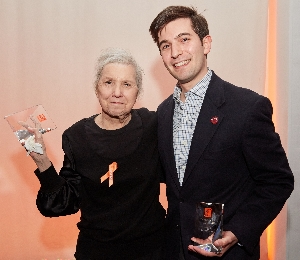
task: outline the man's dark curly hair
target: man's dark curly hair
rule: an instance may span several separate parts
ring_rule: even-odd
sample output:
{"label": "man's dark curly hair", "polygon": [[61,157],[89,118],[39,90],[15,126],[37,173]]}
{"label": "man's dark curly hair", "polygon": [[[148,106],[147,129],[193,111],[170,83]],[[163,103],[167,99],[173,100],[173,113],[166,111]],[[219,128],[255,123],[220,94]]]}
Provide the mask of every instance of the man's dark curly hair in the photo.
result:
{"label": "man's dark curly hair", "polygon": [[165,26],[172,21],[181,18],[189,18],[191,21],[192,27],[195,32],[199,37],[202,43],[203,38],[209,34],[208,24],[205,18],[200,14],[198,14],[196,9],[192,7],[178,6],[169,6],[159,13],[156,17],[151,24],[149,31],[155,43],[159,46],[158,35]]}

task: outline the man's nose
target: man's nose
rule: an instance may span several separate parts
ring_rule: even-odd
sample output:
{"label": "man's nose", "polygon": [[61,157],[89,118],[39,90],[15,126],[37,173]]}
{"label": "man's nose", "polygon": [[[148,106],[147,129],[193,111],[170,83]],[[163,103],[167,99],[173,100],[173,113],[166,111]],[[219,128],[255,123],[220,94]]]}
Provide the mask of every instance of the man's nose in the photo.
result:
{"label": "man's nose", "polygon": [[182,54],[182,50],[180,46],[178,45],[180,44],[174,43],[176,44],[172,44],[171,49],[171,54],[172,58],[177,59],[175,58],[179,58],[177,57]]}

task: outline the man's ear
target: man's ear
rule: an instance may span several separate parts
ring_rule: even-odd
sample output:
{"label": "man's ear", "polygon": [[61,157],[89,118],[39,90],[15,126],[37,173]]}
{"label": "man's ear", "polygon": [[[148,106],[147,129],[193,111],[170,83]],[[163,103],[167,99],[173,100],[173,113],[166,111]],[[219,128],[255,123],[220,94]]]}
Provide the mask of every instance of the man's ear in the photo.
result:
{"label": "man's ear", "polygon": [[212,39],[210,35],[208,35],[204,37],[202,41],[203,43],[204,50],[204,54],[207,55],[210,51],[211,47]]}

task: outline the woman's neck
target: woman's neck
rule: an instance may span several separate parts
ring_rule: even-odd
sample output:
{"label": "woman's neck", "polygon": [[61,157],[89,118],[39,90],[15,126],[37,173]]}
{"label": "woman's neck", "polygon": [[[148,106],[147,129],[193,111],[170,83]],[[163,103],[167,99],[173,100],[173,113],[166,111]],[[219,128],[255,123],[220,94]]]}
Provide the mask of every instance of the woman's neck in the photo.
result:
{"label": "woman's neck", "polygon": [[104,113],[100,113],[95,119],[95,122],[100,128],[108,130],[114,130],[119,129],[123,127],[128,124],[131,119],[131,113],[126,114],[121,116],[115,117],[110,116]]}

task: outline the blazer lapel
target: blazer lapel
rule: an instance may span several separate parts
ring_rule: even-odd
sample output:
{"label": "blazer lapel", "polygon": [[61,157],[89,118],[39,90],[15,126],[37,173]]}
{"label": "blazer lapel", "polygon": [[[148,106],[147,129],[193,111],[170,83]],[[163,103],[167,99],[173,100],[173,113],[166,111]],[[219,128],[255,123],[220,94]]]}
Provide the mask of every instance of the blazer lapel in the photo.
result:
{"label": "blazer lapel", "polygon": [[161,111],[163,114],[158,123],[158,134],[160,138],[159,137],[160,152],[164,151],[163,152],[163,156],[165,159],[165,166],[167,167],[166,171],[168,175],[169,173],[171,177],[173,181],[173,182],[178,190],[179,192],[180,187],[176,166],[173,145],[173,123],[174,105],[173,96],[172,96],[166,101],[168,102],[164,108],[164,111]]}
{"label": "blazer lapel", "polygon": [[184,178],[182,187],[192,171],[192,170],[207,146],[214,134],[217,130],[224,116],[220,111],[219,108],[225,101],[223,86],[223,81],[213,73],[212,78],[207,90],[201,109],[196,125],[193,136],[188,159]]}

